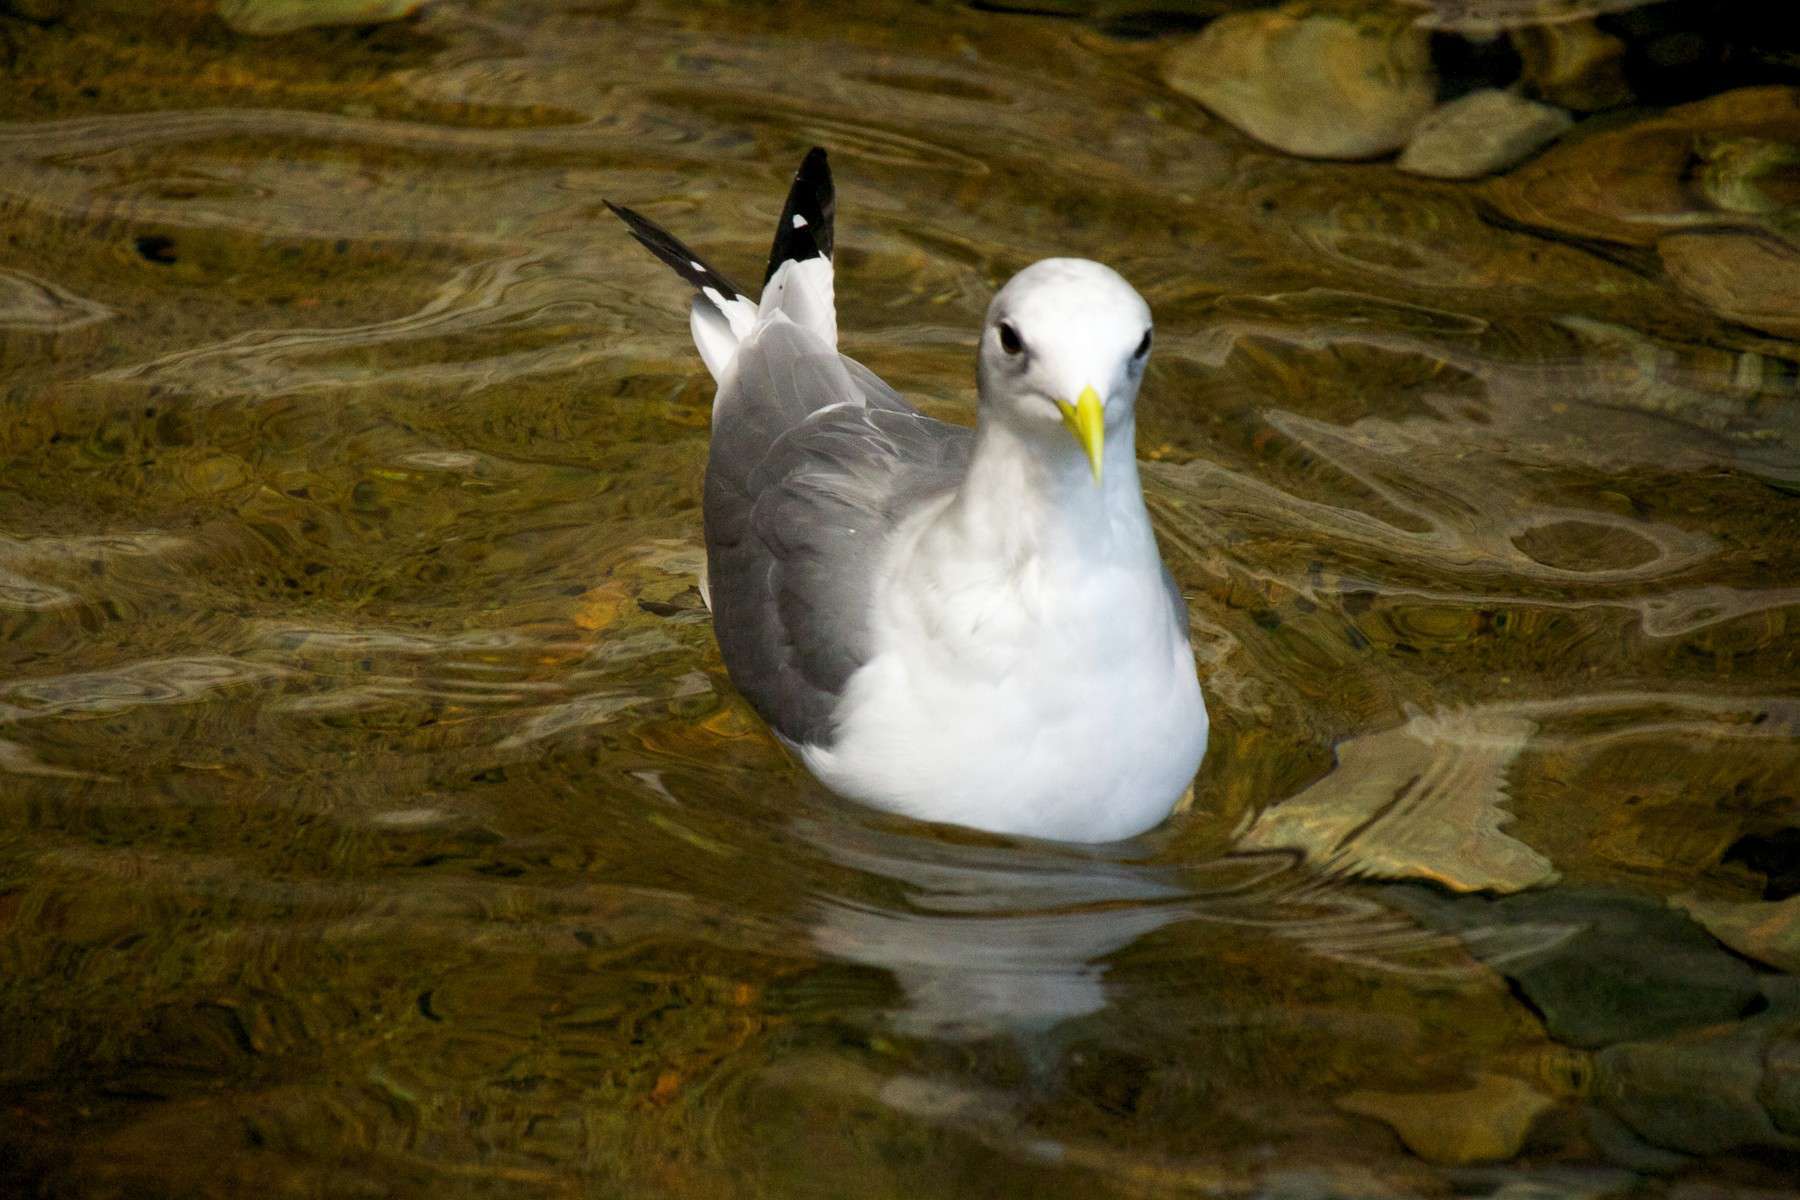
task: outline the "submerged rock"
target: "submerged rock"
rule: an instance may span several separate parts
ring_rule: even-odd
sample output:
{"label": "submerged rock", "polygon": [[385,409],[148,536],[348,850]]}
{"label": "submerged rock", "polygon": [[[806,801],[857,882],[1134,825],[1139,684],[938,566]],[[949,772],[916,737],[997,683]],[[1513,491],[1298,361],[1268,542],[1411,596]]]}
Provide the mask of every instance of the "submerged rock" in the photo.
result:
{"label": "submerged rock", "polygon": [[218,14],[234,31],[254,35],[276,35],[319,26],[374,24],[406,17],[419,9],[429,0],[219,0]]}
{"label": "submerged rock", "polygon": [[1352,17],[1291,5],[1277,9],[1234,13],[1211,23],[1200,35],[1171,54],[1164,65],[1166,82],[1252,137],[1291,154],[1312,158],[1365,159],[1397,151],[1434,104],[1436,86],[1427,33],[1402,12],[1379,12]]}
{"label": "submerged rock", "polygon": [[1694,896],[1676,897],[1673,903],[1687,912],[1719,940],[1739,953],[1787,972],[1800,974],[1800,896],[1793,896],[1777,902],[1758,901],[1738,902],[1709,900]]}
{"label": "submerged rock", "polygon": [[1800,1139],[1792,1131],[1797,1117],[1792,1071],[1800,1041],[1800,1014],[1795,1011],[1792,987],[1774,994],[1774,1011],[1739,1023],[1696,1031],[1663,1041],[1611,1046],[1596,1056],[1593,1098],[1647,1143],[1689,1154],[1712,1155],[1752,1146],[1800,1150]]}
{"label": "submerged rock", "polygon": [[1570,235],[1656,248],[1671,279],[1679,288],[1726,319],[1779,337],[1800,338],[1800,87],[1744,88],[1593,135],[1567,139],[1525,166],[1489,184],[1489,197],[1506,215],[1522,223]]}
{"label": "submerged rock", "polygon": [[1377,1118],[1392,1127],[1409,1150],[1429,1162],[1456,1166],[1511,1159],[1522,1147],[1534,1121],[1556,1103],[1519,1079],[1485,1073],[1477,1075],[1472,1088],[1448,1093],[1405,1093],[1355,1092],[1338,1099],[1338,1106],[1347,1111]]}
{"label": "submerged rock", "polygon": [[1607,891],[1551,890],[1493,899],[1446,897],[1414,887],[1396,887],[1385,899],[1431,928],[1459,932],[1474,955],[1505,975],[1541,1014],[1549,1034],[1558,1040],[1584,1049],[1662,1037],[1693,1028],[1734,1021],[1764,1001],[1758,976],[1748,965],[1719,946],[1698,924],[1654,899]]}
{"label": "submerged rock", "polygon": [[1662,238],[1656,248],[1671,279],[1682,289],[1726,319],[1782,337],[1800,339],[1800,249],[1773,237],[1757,233],[1723,231],[1683,233]]}
{"label": "submerged rock", "polygon": [[1781,154],[1767,147],[1800,144],[1800,87],[1763,87],[1737,90],[1593,135],[1567,138],[1525,166],[1487,184],[1489,198],[1507,216],[1518,222],[1574,236],[1649,247],[1668,234],[1710,227],[1767,228],[1775,213],[1794,204]]}
{"label": "submerged rock", "polygon": [[1568,113],[1500,89],[1482,89],[1440,106],[1420,123],[1397,164],[1402,171],[1435,178],[1469,179],[1511,168],[1561,135],[1572,123]]}

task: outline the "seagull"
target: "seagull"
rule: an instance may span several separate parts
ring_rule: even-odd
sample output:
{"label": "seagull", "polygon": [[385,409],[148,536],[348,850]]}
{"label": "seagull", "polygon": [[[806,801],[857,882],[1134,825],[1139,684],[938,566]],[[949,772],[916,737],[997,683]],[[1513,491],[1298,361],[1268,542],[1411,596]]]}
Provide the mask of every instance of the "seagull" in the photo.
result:
{"label": "seagull", "polygon": [[1187,792],[1205,751],[1208,727],[1183,597],[1162,562],[1142,496],[1135,452],[1135,402],[1152,344],[1151,312],[1142,297],[1111,267],[1078,258],[1047,258],[1018,272],[992,299],[982,330],[977,361],[979,420],[974,430],[928,418],[867,368],[838,351],[833,261],[835,194],[825,150],[814,147],[799,167],[778,223],[759,299],[737,286],[656,223],[608,201],[635,238],[693,288],[689,330],[716,387],[703,506],[708,571],[703,589],[729,678],[791,751],[831,792],[877,809],[1006,835],[1098,843],[1136,836],[1165,820]]}

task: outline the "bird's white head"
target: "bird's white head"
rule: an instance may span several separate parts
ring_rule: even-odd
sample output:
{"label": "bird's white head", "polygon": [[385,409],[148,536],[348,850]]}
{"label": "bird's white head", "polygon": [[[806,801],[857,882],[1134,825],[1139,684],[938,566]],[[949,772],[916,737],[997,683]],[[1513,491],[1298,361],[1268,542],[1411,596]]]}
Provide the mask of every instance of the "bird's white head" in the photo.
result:
{"label": "bird's white head", "polygon": [[983,421],[998,421],[1030,443],[1049,443],[1047,448],[1078,449],[1100,483],[1106,438],[1127,436],[1133,421],[1133,407],[1151,345],[1151,315],[1145,300],[1113,269],[1089,260],[1058,258],[1039,261],[1015,275],[990,303],[980,345],[978,374]]}

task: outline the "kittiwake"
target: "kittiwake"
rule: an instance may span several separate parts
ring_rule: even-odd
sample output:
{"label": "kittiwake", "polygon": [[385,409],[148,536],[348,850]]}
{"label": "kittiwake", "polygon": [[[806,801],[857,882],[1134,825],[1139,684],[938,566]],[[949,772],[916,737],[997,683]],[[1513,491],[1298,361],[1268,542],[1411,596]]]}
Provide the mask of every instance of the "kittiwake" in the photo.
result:
{"label": "kittiwake", "polygon": [[863,365],[839,353],[832,256],[835,197],[825,152],[815,147],[802,162],[778,222],[760,298],[756,300],[663,229],[631,210],[608,203],[639,241],[694,288],[689,328],[716,386],[704,496],[708,604],[730,679],[816,777],[836,793],[879,809],[1006,834],[1095,843],[1133,836],[1165,820],[1190,785],[1206,748],[1208,720],[1192,653],[1185,602],[1159,555],[1138,480],[1134,406],[1152,344],[1151,315],[1143,298],[1111,267],[1078,258],[1048,258],[1018,272],[991,301],[977,352],[978,424],[973,430],[926,417]]}

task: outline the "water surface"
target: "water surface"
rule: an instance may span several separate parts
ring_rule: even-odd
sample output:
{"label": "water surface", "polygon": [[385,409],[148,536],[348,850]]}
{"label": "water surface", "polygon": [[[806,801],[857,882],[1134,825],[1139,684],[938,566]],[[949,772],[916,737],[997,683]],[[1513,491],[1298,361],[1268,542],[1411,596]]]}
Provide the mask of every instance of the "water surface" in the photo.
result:
{"label": "water surface", "polygon": [[[1434,183],[1376,164],[1308,163],[1255,144],[1161,82],[1171,25],[870,2],[851,10],[447,0],[407,23],[238,39],[197,4],[0,17],[9,78],[0,95],[0,1181],[24,1194],[120,1196],[1788,1195],[1800,1165],[1800,763],[1800,343],[1722,314],[1679,284],[1659,236],[1792,231],[1790,167],[1742,172],[1772,209],[1724,208],[1685,164],[1744,122],[1646,103],[1592,116],[1546,157],[1485,183]],[[1191,809],[1139,841],[1094,849],[1007,841],[876,816],[832,799],[790,762],[727,683],[695,585],[709,386],[685,333],[685,294],[604,212],[602,197],[642,207],[741,277],[754,276],[798,155],[828,145],[839,177],[839,314],[846,349],[945,419],[972,420],[974,339],[991,290],[1036,257],[1073,253],[1112,262],[1146,294],[1159,326],[1139,418],[1148,494],[1168,562],[1187,595],[1215,732]],[[1647,149],[1683,148],[1673,178]]]}

